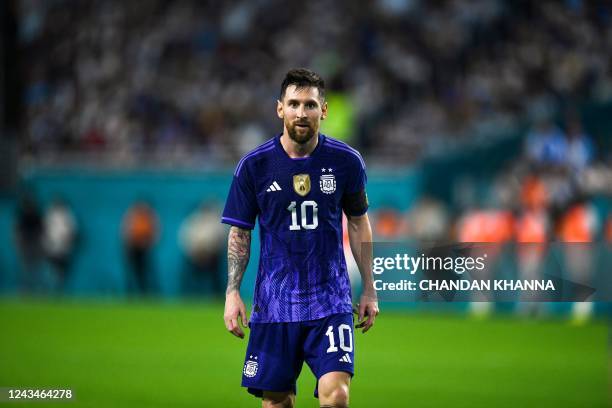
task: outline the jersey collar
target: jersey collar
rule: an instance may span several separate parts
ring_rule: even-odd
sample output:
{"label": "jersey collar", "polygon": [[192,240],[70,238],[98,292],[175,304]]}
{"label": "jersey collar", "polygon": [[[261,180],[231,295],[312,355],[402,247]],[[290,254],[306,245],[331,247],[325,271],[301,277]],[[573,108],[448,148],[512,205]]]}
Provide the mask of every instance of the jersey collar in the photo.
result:
{"label": "jersey collar", "polygon": [[320,133],[318,135],[318,141],[317,145],[310,155],[306,157],[300,158],[291,158],[284,149],[280,141],[282,134],[282,132],[275,137],[275,145],[280,151],[283,156],[292,161],[301,161],[310,159],[316,156],[321,149],[321,145],[322,146],[326,137],[324,134]]}

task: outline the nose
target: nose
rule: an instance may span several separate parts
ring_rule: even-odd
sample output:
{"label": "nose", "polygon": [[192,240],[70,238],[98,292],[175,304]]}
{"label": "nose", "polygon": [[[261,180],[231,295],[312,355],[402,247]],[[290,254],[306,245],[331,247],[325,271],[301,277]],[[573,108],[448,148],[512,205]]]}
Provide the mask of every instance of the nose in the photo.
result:
{"label": "nose", "polygon": [[304,105],[300,105],[298,108],[296,113],[298,118],[302,118],[306,116],[305,111]]}

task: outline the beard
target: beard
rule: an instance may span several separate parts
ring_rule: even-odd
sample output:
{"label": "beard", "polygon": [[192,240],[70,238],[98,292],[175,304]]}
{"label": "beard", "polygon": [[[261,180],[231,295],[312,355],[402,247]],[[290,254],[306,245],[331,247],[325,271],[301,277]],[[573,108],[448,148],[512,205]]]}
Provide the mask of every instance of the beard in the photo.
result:
{"label": "beard", "polygon": [[300,128],[296,127],[296,123],[292,125],[287,123],[286,125],[289,137],[295,142],[302,145],[310,141],[315,135],[316,131],[309,122],[308,124],[308,128]]}

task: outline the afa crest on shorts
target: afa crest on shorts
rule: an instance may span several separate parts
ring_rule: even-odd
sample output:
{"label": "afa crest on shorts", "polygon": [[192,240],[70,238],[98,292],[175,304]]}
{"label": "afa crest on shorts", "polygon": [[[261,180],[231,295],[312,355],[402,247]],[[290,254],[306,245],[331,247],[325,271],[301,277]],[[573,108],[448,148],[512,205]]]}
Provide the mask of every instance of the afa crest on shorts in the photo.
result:
{"label": "afa crest on shorts", "polygon": [[331,194],[335,192],[336,190],[336,183],[335,176],[332,174],[322,174],[320,177],[319,183],[321,191],[326,194]]}
{"label": "afa crest on shorts", "polygon": [[256,375],[258,370],[258,366],[257,357],[254,357],[254,360],[252,355],[249,356],[250,359],[246,361],[243,370],[243,374],[247,377],[251,378],[255,376]]}

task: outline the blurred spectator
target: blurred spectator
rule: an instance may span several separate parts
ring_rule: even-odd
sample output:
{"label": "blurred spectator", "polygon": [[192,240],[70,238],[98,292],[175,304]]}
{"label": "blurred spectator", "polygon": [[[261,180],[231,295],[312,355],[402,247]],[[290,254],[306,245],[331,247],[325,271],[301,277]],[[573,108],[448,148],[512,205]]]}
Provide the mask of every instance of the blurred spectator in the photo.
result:
{"label": "blurred spectator", "polygon": [[[469,256],[486,258],[485,268],[481,271],[471,270],[472,279],[488,280],[494,278],[494,273],[501,258],[503,246],[513,238],[514,217],[511,211],[502,209],[481,209],[471,211],[461,217],[457,223],[458,242],[478,244],[472,246],[469,251]],[[493,310],[493,305],[490,301],[492,295],[483,290],[475,294],[470,304],[470,313],[476,317],[487,317]]]}
{"label": "blurred spectator", "polygon": [[[518,279],[533,280],[542,278],[544,263],[547,252],[547,246],[551,233],[549,214],[549,196],[546,185],[540,177],[529,175],[522,181],[520,207],[517,214],[514,229],[514,233],[517,244],[517,257]],[[542,309],[539,304],[521,303],[518,307],[518,312],[525,315],[534,315],[540,313]],[[530,302],[538,300],[535,292],[521,294],[520,300],[524,302]]]}
{"label": "blurred spectator", "polygon": [[179,241],[186,257],[186,268],[183,278],[183,292],[187,294],[198,294],[202,292],[203,287],[202,283],[207,277],[211,278],[213,295],[222,296],[225,292],[222,277],[221,267],[224,254],[226,232],[219,220],[220,208],[214,204],[203,203],[183,221],[179,231]]}
{"label": "blurred spectator", "polygon": [[20,272],[21,286],[22,290],[27,293],[38,292],[44,288],[45,284],[42,266],[44,255],[42,244],[43,234],[43,218],[38,204],[34,196],[29,192],[25,192],[19,197],[16,214],[15,235],[15,240],[21,268]]}
{"label": "blurred spectator", "polygon": [[44,247],[46,255],[56,275],[57,287],[61,290],[65,290],[66,282],[69,276],[70,263],[73,257],[76,241],[78,231],[76,221],[70,208],[64,199],[60,197],[56,197],[46,211],[44,217]]}
{"label": "blurred spectator", "polygon": [[371,213],[372,220],[373,238],[384,241],[391,241],[400,239],[406,236],[407,225],[401,213],[396,209],[390,206],[384,205]]}
{"label": "blurred spectator", "polygon": [[547,120],[543,120],[536,125],[527,136],[527,143],[526,148],[527,158],[535,165],[539,167],[547,166],[550,167],[563,166],[566,160],[568,147],[566,138],[563,132],[557,127]]}
{"label": "blurred spectator", "polygon": [[[409,212],[408,217],[408,230],[410,237],[414,239],[416,244],[416,254],[422,254],[428,257],[440,257],[453,256],[452,249],[447,245],[450,241],[449,232],[449,217],[448,212],[444,204],[432,197],[425,197],[420,199]],[[435,282],[439,284],[443,281],[447,282],[460,279],[460,275],[456,274],[454,270],[436,269],[431,270],[426,268],[422,272],[425,279]],[[451,301],[455,294],[454,291],[438,291],[436,295],[440,295],[444,300]],[[419,295],[420,299],[428,302],[436,297],[426,291],[422,291]]]}
{"label": "blurred spectator", "polygon": [[410,220],[410,225],[409,229],[410,235],[422,243],[438,243],[450,241],[449,233],[450,225],[450,221],[448,212],[445,206],[441,202],[429,197],[425,197],[418,201],[414,208],[410,212],[409,218]]}
{"label": "blurred spectator", "polygon": [[[514,234],[517,242],[523,244],[545,243],[549,240],[551,229],[549,215],[548,211],[549,205],[548,193],[545,185],[539,177],[529,176],[525,178],[521,190],[521,194],[520,209],[518,213],[514,229]],[[536,253],[542,251],[544,247],[537,245],[531,245],[524,248],[533,248]]]}
{"label": "blurred spectator", "polygon": [[577,177],[590,165],[594,157],[595,151],[592,139],[586,134],[585,134],[579,121],[574,119],[568,123],[567,136],[568,141],[567,156],[567,164],[571,172]]}
{"label": "blurred spectator", "polygon": [[546,186],[542,179],[534,175],[529,175],[524,178],[521,188],[521,204],[523,208],[532,211],[539,211],[546,210],[549,205],[549,194]]}
{"label": "blurred spectator", "polygon": [[158,219],[153,209],[148,202],[141,200],[134,203],[125,216],[123,222],[123,234],[124,246],[130,272],[130,280],[135,283],[136,289],[140,294],[148,294],[152,289],[152,283],[153,271],[151,265],[151,251],[158,235]]}
{"label": "blurred spectator", "polygon": [[588,243],[593,241],[598,227],[598,221],[594,208],[586,202],[582,201],[573,205],[567,209],[561,218],[557,230],[557,236],[560,241],[568,243]]}
{"label": "blurred spectator", "polygon": [[466,243],[504,243],[510,241],[513,236],[513,227],[514,219],[511,211],[491,209],[492,210],[478,210],[472,211],[464,215],[458,222],[458,241]]}
{"label": "blurred spectator", "polygon": [[[595,209],[586,200],[581,200],[568,208],[560,219],[557,230],[557,237],[563,244],[563,259],[569,280],[587,286],[593,287],[594,272],[595,248],[591,245],[599,227]],[[593,312],[593,303],[586,301],[572,303],[572,318],[574,323],[582,324],[590,318]],[[574,293],[575,297],[580,295]]]}

